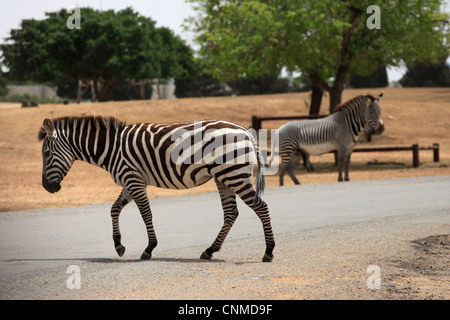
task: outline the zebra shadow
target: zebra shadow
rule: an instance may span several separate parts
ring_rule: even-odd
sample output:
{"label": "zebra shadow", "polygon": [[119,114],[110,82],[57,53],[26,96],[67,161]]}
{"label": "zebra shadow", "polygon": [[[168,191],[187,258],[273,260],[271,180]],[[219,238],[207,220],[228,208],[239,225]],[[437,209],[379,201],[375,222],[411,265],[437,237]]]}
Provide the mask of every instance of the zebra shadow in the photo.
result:
{"label": "zebra shadow", "polygon": [[142,263],[161,262],[187,263],[210,263],[227,262],[226,260],[220,259],[214,259],[208,260],[197,258],[181,258],[155,257],[150,259],[130,258],[122,259],[124,258],[83,258],[78,257],[74,258],[30,258],[16,259],[2,260],[7,263],[20,262],[45,262],[58,261],[75,262],[79,261],[95,263]]}

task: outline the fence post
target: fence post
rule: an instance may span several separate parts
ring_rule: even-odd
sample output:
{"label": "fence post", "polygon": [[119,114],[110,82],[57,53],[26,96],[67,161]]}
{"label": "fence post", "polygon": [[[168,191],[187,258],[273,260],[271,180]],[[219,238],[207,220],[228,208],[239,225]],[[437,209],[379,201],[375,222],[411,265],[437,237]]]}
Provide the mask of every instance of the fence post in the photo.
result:
{"label": "fence post", "polygon": [[261,128],[261,120],[256,116],[252,116],[252,127],[257,133]]}
{"label": "fence post", "polygon": [[433,150],[433,160],[434,162],[438,162],[440,161],[439,152],[439,144],[435,143],[433,145],[434,149]]}
{"label": "fence post", "polygon": [[418,144],[414,144],[412,145],[413,157],[413,167],[419,167],[419,146]]}

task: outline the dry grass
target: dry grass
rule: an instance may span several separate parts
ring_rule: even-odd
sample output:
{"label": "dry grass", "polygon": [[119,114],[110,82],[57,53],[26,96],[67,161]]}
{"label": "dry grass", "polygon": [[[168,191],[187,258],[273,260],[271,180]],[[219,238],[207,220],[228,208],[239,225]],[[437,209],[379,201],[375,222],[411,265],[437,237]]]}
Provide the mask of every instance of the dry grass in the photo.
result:
{"label": "dry grass", "polygon": [[[0,211],[4,211],[81,205],[97,203],[113,202],[120,193],[120,188],[114,184],[106,171],[82,162],[76,162],[71,171],[63,182],[61,191],[56,194],[49,194],[41,187],[41,172],[42,168],[41,145],[37,139],[37,133],[45,117],[92,115],[114,116],[130,123],[137,122],[171,122],[207,119],[225,119],[249,127],[252,115],[266,116],[303,115],[308,114],[304,103],[307,93],[235,97],[199,98],[155,101],[137,101],[75,104],[69,105],[42,105],[37,108],[20,108],[19,104],[0,106],[0,188],[1,192]],[[415,89],[393,89],[387,88],[381,103],[386,130],[382,136],[375,136],[370,146],[409,146],[415,143],[422,145],[440,144],[440,162],[434,164],[431,151],[420,151],[421,168],[412,168],[412,152],[376,153],[358,153],[353,155],[350,173],[350,180],[384,179],[388,178],[439,175],[450,175],[450,90],[443,88]],[[310,158],[317,169],[315,173],[307,173],[301,165],[297,171],[300,181],[305,184],[324,183],[337,181],[337,174],[332,154]],[[182,191],[158,189],[153,187],[148,188],[149,198],[211,191],[217,189],[212,181],[200,187]],[[344,92],[343,101],[365,92],[378,95],[380,89],[370,90],[348,90]],[[267,179],[268,186],[278,186],[278,178],[270,175]],[[283,122],[262,123],[264,128],[278,128]],[[373,159],[394,164],[367,165]],[[323,113],[326,112],[328,101],[324,101]],[[290,184],[290,180],[286,176],[285,183]]]}

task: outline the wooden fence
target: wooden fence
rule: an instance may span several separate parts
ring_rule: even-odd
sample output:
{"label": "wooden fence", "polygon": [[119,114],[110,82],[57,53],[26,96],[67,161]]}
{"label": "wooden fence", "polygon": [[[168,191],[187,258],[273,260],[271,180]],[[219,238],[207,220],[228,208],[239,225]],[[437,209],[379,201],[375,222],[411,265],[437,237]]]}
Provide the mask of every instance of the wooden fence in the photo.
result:
{"label": "wooden fence", "polygon": [[398,147],[390,147],[368,148],[355,148],[352,152],[387,152],[408,151],[412,151],[412,159],[413,167],[419,167],[420,163],[419,158],[419,150],[433,150],[433,162],[440,162],[439,155],[439,144],[436,143],[431,146],[420,146],[417,144],[413,144],[412,146]]}
{"label": "wooden fence", "polygon": [[[305,116],[292,116],[270,117],[266,117],[252,116],[252,128],[256,131],[260,130],[262,127],[262,122],[264,121],[277,120],[307,120],[323,118],[327,116],[328,115],[309,115]],[[372,135],[368,133],[367,138],[367,142],[371,142],[372,140]]]}
{"label": "wooden fence", "polygon": [[[391,152],[408,151],[412,151],[412,161],[413,167],[419,167],[420,163],[419,156],[419,150],[433,150],[433,162],[440,162],[439,148],[439,144],[435,143],[431,146],[420,146],[417,144],[413,144],[412,146],[390,147],[379,147],[359,148],[355,148],[352,153],[367,152]],[[335,160],[336,158],[336,150],[328,153],[335,154]],[[266,156],[270,156],[270,152],[266,152]]]}

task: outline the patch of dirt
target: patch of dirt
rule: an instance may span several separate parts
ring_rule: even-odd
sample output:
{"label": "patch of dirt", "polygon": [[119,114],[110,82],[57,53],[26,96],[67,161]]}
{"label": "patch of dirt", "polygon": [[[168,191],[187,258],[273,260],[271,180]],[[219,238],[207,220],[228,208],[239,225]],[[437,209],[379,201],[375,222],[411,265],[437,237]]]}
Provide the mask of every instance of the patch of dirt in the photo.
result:
{"label": "patch of dirt", "polygon": [[387,294],[393,296],[408,299],[448,299],[450,296],[450,289],[448,285],[450,281],[450,234],[442,234],[440,235],[434,235],[411,241],[411,251],[398,260],[394,260],[394,264],[398,267],[398,272],[392,275],[387,281]]}
{"label": "patch of dirt", "polygon": [[412,242],[416,251],[417,257],[416,262],[411,266],[421,270],[422,273],[429,275],[435,275],[443,272],[446,274],[450,274],[450,233],[445,235],[437,235],[415,240]]}

